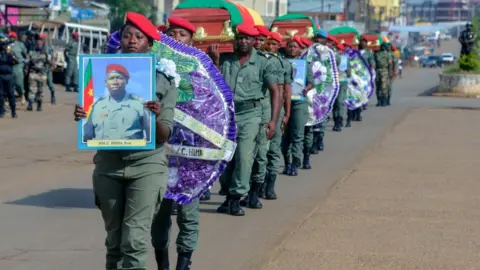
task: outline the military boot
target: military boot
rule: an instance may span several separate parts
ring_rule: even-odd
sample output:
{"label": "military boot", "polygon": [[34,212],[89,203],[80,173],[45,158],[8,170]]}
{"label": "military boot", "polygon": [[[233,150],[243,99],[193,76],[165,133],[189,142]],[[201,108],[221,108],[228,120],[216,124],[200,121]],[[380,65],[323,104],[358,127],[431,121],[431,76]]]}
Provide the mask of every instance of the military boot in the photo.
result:
{"label": "military boot", "polygon": [[338,118],[338,132],[341,132],[342,131],[343,123],[343,117],[341,116],[339,117]]}
{"label": "military boot", "polygon": [[55,92],[52,91],[51,94],[51,104],[54,105],[56,104],[56,101]]}
{"label": "military boot", "polygon": [[227,195],[225,200],[220,207],[217,208],[217,213],[228,214],[230,213],[230,207],[232,199],[233,198],[229,195]]}
{"label": "military boot", "polygon": [[262,183],[260,190],[260,192],[259,197],[263,199],[267,198],[266,197],[266,181],[263,182],[265,183]]}
{"label": "military boot", "polygon": [[209,201],[211,198],[211,194],[210,190],[208,190],[204,192],[199,199],[201,201]]}
{"label": "military boot", "polygon": [[218,193],[218,194],[222,196],[225,196],[229,193],[221,187],[221,188]]}
{"label": "military boot", "polygon": [[321,136],[319,136],[319,139],[318,139],[316,147],[317,147],[318,151],[323,151],[324,149],[323,137]]}
{"label": "military boot", "polygon": [[266,194],[265,199],[270,200],[276,200],[277,198],[277,196],[275,192],[275,187],[276,177],[278,176],[271,174],[267,174],[265,182],[266,190]]}
{"label": "military boot", "polygon": [[357,109],[355,117],[355,121],[361,122],[363,119],[361,115],[362,111],[362,109],[360,108],[358,109]]}
{"label": "military boot", "polygon": [[291,164],[289,159],[285,157],[284,158],[284,169],[282,173],[282,174],[286,175],[290,175],[289,174],[291,170]]}
{"label": "military boot", "polygon": [[262,183],[253,182],[250,189],[248,198],[249,198],[248,204],[248,208],[255,209],[261,209],[264,207],[263,206],[259,199],[259,195]]}
{"label": "military boot", "polygon": [[334,117],[334,125],[332,129],[332,131],[338,131],[339,126],[337,125],[339,124],[338,121],[338,117]]}
{"label": "military boot", "polygon": [[33,101],[29,100],[28,101],[27,111],[32,111],[33,109]]}
{"label": "military boot", "polygon": [[386,106],[386,97],[382,97],[381,100],[381,105],[379,106],[384,107]]}
{"label": "military boot", "polygon": [[386,106],[390,106],[391,105],[390,100],[391,96],[389,94],[386,98],[385,104]]}
{"label": "military boot", "polygon": [[307,170],[311,169],[310,160],[310,150],[308,148],[304,147],[304,153],[303,164],[302,168]]}
{"label": "military boot", "polygon": [[35,103],[37,103],[37,111],[40,112],[42,111],[42,102],[43,101],[39,100]]}
{"label": "military boot", "polygon": [[288,175],[291,176],[298,176],[297,166],[294,164],[292,164],[291,167],[291,169]]}
{"label": "military boot", "polygon": [[346,126],[344,127],[348,128],[351,127],[351,122],[354,118],[354,117],[356,110],[350,111],[349,109],[347,112],[347,119]]}
{"label": "military boot", "polygon": [[241,208],[240,203],[241,196],[231,196],[229,214],[233,216],[244,216],[245,214],[244,210]]}
{"label": "military boot", "polygon": [[318,141],[320,137],[320,133],[318,132],[314,132],[313,141],[313,147],[311,147],[310,152],[311,154],[316,155],[320,152],[319,151],[317,147],[316,146],[318,143]]}
{"label": "military boot", "polygon": [[176,270],[190,270],[191,260],[192,252],[182,252],[178,254],[177,261]]}
{"label": "military boot", "polygon": [[164,249],[160,250],[155,249],[155,256],[158,268],[158,270],[169,270],[169,258],[168,249]]}

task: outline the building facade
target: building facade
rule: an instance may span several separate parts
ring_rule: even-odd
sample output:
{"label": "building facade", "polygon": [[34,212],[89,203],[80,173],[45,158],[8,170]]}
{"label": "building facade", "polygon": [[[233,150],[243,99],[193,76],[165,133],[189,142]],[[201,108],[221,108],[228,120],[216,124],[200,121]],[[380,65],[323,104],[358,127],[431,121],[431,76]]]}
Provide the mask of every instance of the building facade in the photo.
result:
{"label": "building facade", "polygon": [[462,21],[466,21],[472,19],[472,11],[469,0],[438,0],[436,7],[436,22]]}

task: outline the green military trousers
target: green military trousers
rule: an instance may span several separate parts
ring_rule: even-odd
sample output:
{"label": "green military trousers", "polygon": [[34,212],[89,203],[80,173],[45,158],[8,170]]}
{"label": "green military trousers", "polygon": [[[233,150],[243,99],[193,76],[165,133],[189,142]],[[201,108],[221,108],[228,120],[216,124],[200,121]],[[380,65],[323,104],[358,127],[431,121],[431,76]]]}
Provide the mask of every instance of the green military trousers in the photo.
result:
{"label": "green military trousers", "polygon": [[290,162],[290,159],[295,166],[300,167],[303,156],[303,146],[305,125],[308,120],[308,104],[304,101],[291,101],[291,115],[283,137],[282,144],[282,153],[284,157],[285,161]]}
{"label": "green military trousers", "polygon": [[[179,232],[176,241],[176,247],[177,253],[192,252],[196,250],[198,244],[199,230],[200,206],[199,199],[195,199],[191,203],[184,205],[178,205],[177,224],[179,228]],[[172,222],[171,217],[173,200],[169,199],[163,199],[158,213],[155,215],[151,230],[152,244],[155,249],[158,250],[168,249],[170,245],[170,239]]]}
{"label": "green military trousers", "polygon": [[305,153],[307,150],[309,154],[313,146],[313,140],[314,134],[313,132],[314,126],[305,126],[304,131],[304,136],[303,147]]}
{"label": "green military trousers", "polygon": [[29,87],[28,100],[31,102],[35,101],[36,102],[41,102],[43,99],[43,92],[47,79],[47,75],[43,73],[36,73],[30,72],[29,77]]}
{"label": "green military trousers", "polygon": [[70,62],[67,63],[67,67],[65,73],[65,84],[66,90],[67,92],[72,91],[71,87],[72,89],[73,87],[73,91],[78,91],[78,65],[76,61],[77,60]]}
{"label": "green military trousers", "polygon": [[346,92],[348,84],[346,83],[340,83],[340,89],[337,97],[334,103],[332,112],[333,116],[334,120],[335,119],[338,117],[343,117],[345,113],[345,107],[344,103],[346,95]]}
{"label": "green military trousers", "polygon": [[228,192],[229,195],[236,196],[244,196],[250,191],[250,181],[254,157],[256,156],[258,148],[258,135],[260,130],[262,119],[262,107],[260,102],[253,102],[240,106],[236,106],[237,141],[237,147],[233,159],[228,163],[226,168],[220,179],[221,189]]}
{"label": "green military trousers", "polygon": [[281,127],[283,118],[285,113],[283,107],[280,113],[279,120],[277,123],[275,133],[270,142],[268,151],[267,152],[267,158],[266,173],[270,175],[277,175],[280,167],[282,151],[281,152],[282,131]]}
{"label": "green military trousers", "polygon": [[15,79],[15,90],[17,94],[17,95],[21,97],[25,95],[24,82],[25,78],[24,77],[24,65],[22,64],[18,64],[13,66],[13,72]]}
{"label": "green military trousers", "polygon": [[55,92],[54,84],[53,83],[53,73],[50,69],[47,74],[47,85],[50,91],[51,92]]}
{"label": "green military trousers", "polygon": [[259,183],[263,183],[265,179],[267,163],[267,153],[270,147],[271,142],[267,140],[266,126],[271,118],[271,109],[269,96],[262,101],[262,119],[257,140],[257,145],[258,149],[252,167],[251,182]]}
{"label": "green military trousers", "polygon": [[[149,244],[150,231],[154,213],[165,191],[168,179],[166,159],[155,155],[133,161],[122,159],[121,154],[102,151],[98,151],[94,158],[95,168],[93,174],[93,185],[96,203],[101,212],[107,234],[105,243],[106,247],[106,270],[147,270],[147,256]],[[121,261],[121,267],[117,266]]]}

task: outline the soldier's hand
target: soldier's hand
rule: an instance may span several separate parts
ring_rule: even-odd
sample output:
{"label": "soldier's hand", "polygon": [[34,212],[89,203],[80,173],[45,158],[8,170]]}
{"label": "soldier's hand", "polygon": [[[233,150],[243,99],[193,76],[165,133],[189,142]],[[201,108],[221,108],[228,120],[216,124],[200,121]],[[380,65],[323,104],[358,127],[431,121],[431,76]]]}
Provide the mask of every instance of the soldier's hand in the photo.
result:
{"label": "soldier's hand", "polygon": [[219,62],[220,54],[219,49],[219,45],[217,44],[213,44],[209,46],[208,51],[209,56],[210,56],[215,63],[217,63],[218,60]]}
{"label": "soldier's hand", "polygon": [[289,120],[289,116],[287,115],[285,115],[282,119],[282,127],[281,125],[282,134],[284,134],[284,132]]}
{"label": "soldier's hand", "polygon": [[267,139],[270,140],[273,138],[276,128],[276,123],[273,121],[269,121],[271,122],[268,122],[266,130],[267,134]]}
{"label": "soldier's hand", "polygon": [[152,112],[153,112],[157,119],[160,115],[160,112],[161,106],[160,102],[156,101],[148,101],[144,103],[145,108],[146,108]]}
{"label": "soldier's hand", "polygon": [[74,120],[77,121],[82,120],[80,119],[85,119],[87,117],[87,113],[84,111],[83,107],[78,104],[75,105],[74,116]]}

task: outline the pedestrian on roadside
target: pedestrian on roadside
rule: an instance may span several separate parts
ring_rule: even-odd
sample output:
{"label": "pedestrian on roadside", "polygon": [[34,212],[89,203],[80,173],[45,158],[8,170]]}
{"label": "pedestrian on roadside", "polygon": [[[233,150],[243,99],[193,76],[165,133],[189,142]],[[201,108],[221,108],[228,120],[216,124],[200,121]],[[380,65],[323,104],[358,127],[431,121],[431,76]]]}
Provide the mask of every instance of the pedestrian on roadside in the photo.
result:
{"label": "pedestrian on roadside", "polygon": [[50,64],[51,56],[49,55],[47,47],[45,45],[45,40],[47,36],[44,34],[40,34],[42,35],[37,36],[36,45],[35,49],[29,52],[29,58],[30,60],[28,66],[29,82],[28,105],[27,110],[32,112],[33,108],[33,103],[35,102],[37,106],[37,111],[42,111],[43,95],[43,91],[45,86],[47,82],[47,73],[50,68]]}
{"label": "pedestrian on roadside", "polygon": [[4,106],[5,98],[8,98],[12,119],[17,117],[16,111],[16,107],[14,89],[14,71],[13,67],[18,61],[14,55],[12,51],[7,48],[10,41],[6,38],[5,38],[0,41],[0,118],[3,118],[5,115],[5,110]]}
{"label": "pedestrian on roadside", "polygon": [[79,46],[78,42],[79,36],[79,32],[74,32],[72,35],[72,40],[67,46],[64,51],[65,59],[67,63],[65,74],[65,86],[66,92],[72,92],[78,92],[78,61],[77,61]]}
{"label": "pedestrian on roadside", "polygon": [[19,41],[17,37],[18,37],[16,32],[10,32],[9,35],[13,42],[11,46],[11,50],[18,61],[13,68],[13,72],[15,79],[15,89],[18,97],[20,97],[22,105],[26,103],[25,94],[24,79],[24,75],[25,62],[27,58],[27,49],[22,41]]}
{"label": "pedestrian on roadside", "polygon": [[[93,186],[96,204],[101,211],[107,235],[105,243],[106,249],[106,262],[105,269],[124,269],[147,270],[148,245],[154,212],[158,209],[161,200],[165,192],[168,179],[168,166],[164,145],[168,140],[172,131],[174,110],[178,96],[178,91],[173,80],[164,73],[156,71],[156,101],[148,101],[143,105],[156,116],[156,149],[147,151],[98,151],[94,157]],[[125,24],[122,28],[120,46],[123,53],[149,53],[155,40],[160,40],[160,35],[153,24],[145,16],[132,12],[128,12],[125,17]],[[78,121],[87,117],[87,113],[81,106],[77,104],[74,112],[75,120]]]}

